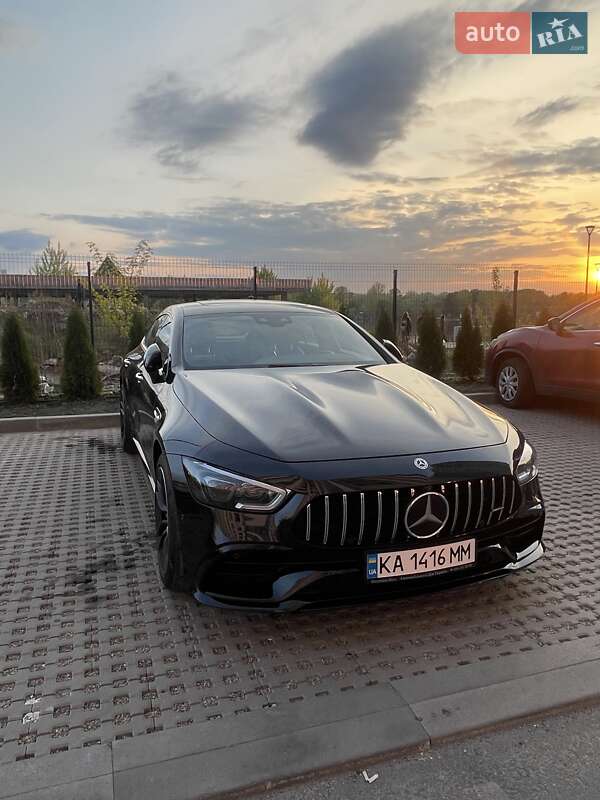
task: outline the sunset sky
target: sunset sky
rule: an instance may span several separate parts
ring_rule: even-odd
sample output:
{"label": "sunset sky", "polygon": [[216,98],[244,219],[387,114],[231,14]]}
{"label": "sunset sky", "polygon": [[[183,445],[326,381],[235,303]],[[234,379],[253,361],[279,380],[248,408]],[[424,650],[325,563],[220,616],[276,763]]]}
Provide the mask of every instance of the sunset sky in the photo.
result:
{"label": "sunset sky", "polygon": [[555,4],[465,4],[344,0],[236,0],[218,3],[189,0],[105,0],[101,2],[4,0],[0,8],[0,86],[1,108],[0,251],[38,251],[51,237],[73,253],[86,251],[85,242],[93,238],[103,250],[127,251],[142,237],[160,254],[295,261],[452,262],[494,261],[557,264],[580,270],[585,261],[585,223],[600,223],[598,196],[600,169],[600,39],[595,35],[598,0],[569,8],[589,12],[589,55],[463,56],[453,49],[453,16],[455,10],[554,10]]}

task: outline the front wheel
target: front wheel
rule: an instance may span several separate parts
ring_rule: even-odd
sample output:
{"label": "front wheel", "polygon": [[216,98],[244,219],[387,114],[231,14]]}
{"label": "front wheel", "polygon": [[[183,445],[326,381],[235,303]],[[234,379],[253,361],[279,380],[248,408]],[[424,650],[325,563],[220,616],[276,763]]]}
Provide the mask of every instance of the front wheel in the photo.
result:
{"label": "front wheel", "polygon": [[180,537],[175,497],[172,487],[169,468],[165,456],[161,455],[157,462],[155,472],[155,529],[157,537],[158,561],[159,571],[162,583],[166,588],[176,591],[185,591],[191,588],[184,576],[180,543]]}
{"label": "front wheel", "polygon": [[133,439],[131,428],[131,423],[129,413],[124,398],[122,389],[121,391],[120,398],[120,426],[121,444],[123,451],[129,454],[132,454],[136,452],[136,448]]}
{"label": "front wheel", "polygon": [[521,358],[511,358],[503,361],[497,373],[496,386],[500,401],[507,407],[516,408],[526,407],[532,403],[535,397],[534,385],[527,365]]}

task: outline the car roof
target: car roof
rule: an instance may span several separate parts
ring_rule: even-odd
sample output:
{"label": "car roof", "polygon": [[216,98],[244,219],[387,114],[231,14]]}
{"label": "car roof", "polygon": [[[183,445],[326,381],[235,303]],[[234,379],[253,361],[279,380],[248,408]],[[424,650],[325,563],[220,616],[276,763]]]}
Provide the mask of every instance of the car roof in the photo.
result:
{"label": "car roof", "polygon": [[300,303],[272,300],[236,299],[226,299],[222,300],[212,300],[188,302],[170,306],[170,309],[179,309],[185,316],[189,316],[218,311],[234,312],[255,311],[262,313],[274,312],[284,310],[299,312],[319,312],[333,314],[338,313],[331,309]]}

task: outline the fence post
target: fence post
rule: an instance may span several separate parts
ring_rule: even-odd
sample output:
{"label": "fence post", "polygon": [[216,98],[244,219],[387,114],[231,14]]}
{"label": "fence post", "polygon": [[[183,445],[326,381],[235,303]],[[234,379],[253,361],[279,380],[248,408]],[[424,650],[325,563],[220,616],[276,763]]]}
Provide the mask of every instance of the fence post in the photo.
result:
{"label": "fence post", "polygon": [[393,273],[393,283],[392,306],[392,319],[394,334],[394,339],[397,340],[397,286],[398,270],[394,268]]}
{"label": "fence post", "polygon": [[258,294],[257,279],[257,268],[255,265],[253,268],[253,299],[257,299]]}
{"label": "fence post", "polygon": [[90,316],[90,335],[92,347],[95,350],[94,318],[93,313],[93,296],[92,292],[91,269],[91,263],[88,259],[87,264],[88,292],[89,318]]}
{"label": "fence post", "polygon": [[518,297],[519,275],[519,270],[514,270],[513,291],[513,301],[512,305],[513,321],[513,327],[517,328],[518,306]]}

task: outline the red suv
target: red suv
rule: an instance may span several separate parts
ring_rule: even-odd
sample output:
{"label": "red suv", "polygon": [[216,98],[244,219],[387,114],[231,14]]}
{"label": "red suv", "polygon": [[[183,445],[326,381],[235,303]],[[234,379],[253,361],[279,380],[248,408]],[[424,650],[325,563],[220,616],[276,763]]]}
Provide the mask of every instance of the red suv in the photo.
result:
{"label": "red suv", "polygon": [[592,400],[600,400],[600,298],[582,304],[558,317],[551,318],[546,325],[518,328],[502,334],[492,342],[486,354],[486,376],[488,381],[496,386],[501,402],[510,407],[522,407],[532,403],[537,395],[557,395]]}

